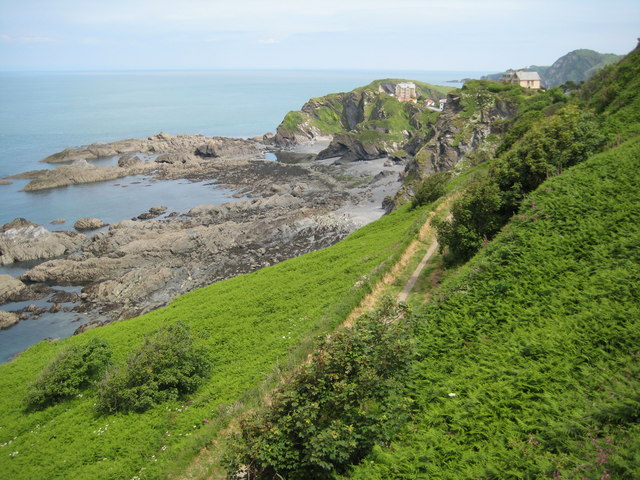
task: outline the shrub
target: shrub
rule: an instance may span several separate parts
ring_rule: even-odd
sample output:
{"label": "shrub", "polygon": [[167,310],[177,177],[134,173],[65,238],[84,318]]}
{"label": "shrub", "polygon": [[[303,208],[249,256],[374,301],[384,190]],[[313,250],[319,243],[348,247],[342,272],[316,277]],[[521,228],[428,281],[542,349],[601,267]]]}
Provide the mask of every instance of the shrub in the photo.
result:
{"label": "shrub", "polygon": [[439,172],[441,173],[436,173],[426,178],[417,188],[415,195],[411,202],[411,209],[428,204],[443,196],[446,192],[445,186],[450,176],[449,172]]}
{"label": "shrub", "polygon": [[111,355],[110,348],[107,343],[97,337],[85,344],[70,347],[64,350],[44,369],[30,388],[26,401],[28,407],[40,409],[72,397],[78,394],[101,376],[110,361]]}
{"label": "shrub", "polygon": [[270,406],[263,411],[245,417],[241,422],[241,432],[232,438],[225,463],[232,473],[246,468],[251,478],[267,478],[308,479],[333,478],[332,472],[340,471],[363,458],[377,442],[388,441],[398,428],[406,419],[407,402],[401,397],[402,381],[413,352],[408,322],[403,310],[389,302],[375,314],[361,318],[352,329],[342,329],[319,347],[309,363],[303,365],[290,382],[276,393]]}
{"label": "shrub", "polygon": [[153,337],[145,339],[144,343],[130,355],[125,364],[110,372],[100,385],[99,394],[98,409],[108,413],[134,411],[141,412],[166,401],[178,398],[182,395],[195,391],[204,379],[210,368],[210,364],[207,358],[206,350],[195,348],[187,325],[180,322],[158,329]]}
{"label": "shrub", "polygon": [[448,261],[463,262],[471,258],[484,243],[491,239],[518,209],[525,196],[534,190],[549,177],[561,174],[564,170],[585,160],[602,149],[605,138],[599,129],[599,121],[591,112],[579,110],[576,106],[571,105],[561,109],[556,115],[536,121],[532,120],[532,127],[507,151],[495,160],[490,167],[489,179],[472,186],[467,191],[452,207],[452,220],[438,224],[438,240],[443,249],[449,247]]}
{"label": "shrub", "polygon": [[451,219],[436,223],[438,241],[442,249],[448,247],[449,253],[446,260],[453,263],[463,262],[472,257],[479,248],[497,233],[507,220],[501,213],[502,202],[500,192],[496,183],[488,180],[473,183],[459,199],[454,202],[451,212]]}
{"label": "shrub", "polygon": [[567,168],[585,160],[602,149],[605,139],[601,132],[598,119],[589,111],[583,111],[572,105],[561,109],[557,115],[543,119],[534,124],[529,131],[492,165],[490,174],[498,184],[503,194],[504,206],[512,215],[518,209],[520,201],[549,177],[560,174]]}

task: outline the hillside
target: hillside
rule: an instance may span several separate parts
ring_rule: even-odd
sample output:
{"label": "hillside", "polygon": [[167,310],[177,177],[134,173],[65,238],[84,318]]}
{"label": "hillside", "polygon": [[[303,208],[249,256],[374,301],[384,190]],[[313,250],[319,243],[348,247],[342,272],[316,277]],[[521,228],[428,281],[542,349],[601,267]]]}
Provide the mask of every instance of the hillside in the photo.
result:
{"label": "hillside", "polygon": [[640,140],[635,140],[590,160],[543,184],[495,241],[438,291],[438,299],[416,313],[419,329],[419,358],[414,367],[408,391],[415,404],[412,422],[389,448],[379,448],[347,477],[355,479],[600,478],[633,479],[640,475],[639,375],[640,307],[638,301],[640,221]]}
{"label": "hillside", "polygon": [[[580,49],[568,53],[557,60],[550,66],[542,66],[532,65],[524,68],[525,70],[538,72],[541,77],[543,86],[547,88],[562,85],[568,82],[572,82],[578,84],[588,79],[604,67],[618,62],[623,56],[612,54],[605,54],[586,49]],[[503,72],[482,77],[485,79],[499,81],[505,73]]]}
{"label": "hillside", "polygon": [[[293,363],[306,355],[318,338],[336,327],[393,263],[415,232],[414,224],[423,213],[406,209],[359,230],[335,246],[200,289],[178,298],[166,307],[137,318],[115,323],[62,340],[37,344],[0,368],[0,477],[14,480],[44,478],[112,479],[117,478],[166,478],[166,471],[193,455],[245,404],[255,402],[265,379],[276,379]],[[74,346],[88,346],[92,339],[100,339],[109,346],[114,366],[125,367],[143,343],[162,327],[182,322],[190,329],[195,347],[204,348],[206,357],[212,363],[211,372],[195,394],[165,401],[143,412],[103,413],[96,408],[102,386],[90,385],[52,405],[41,409],[28,409],[27,399],[33,383],[60,354]],[[80,362],[71,373],[81,372],[84,362]]]}
{"label": "hillside", "polygon": [[[391,335],[382,364],[356,348],[348,355],[341,345],[323,348],[293,379],[275,392],[274,401],[241,420],[240,432],[232,437],[229,466],[254,478],[460,479],[495,478],[636,478],[640,472],[638,411],[640,407],[639,379],[640,304],[635,286],[640,277],[639,228],[640,139],[636,138],[599,154],[593,154],[607,147],[602,126],[605,119],[557,90],[545,101],[544,95],[530,98],[540,106],[526,108],[502,125],[507,129],[494,157],[445,184],[447,176],[432,175],[423,183],[431,188],[422,199],[427,204],[457,184],[465,189],[453,202],[450,218],[437,221],[444,262],[438,268],[447,281],[429,291],[430,301],[419,306],[409,319],[402,313],[373,314],[368,318],[412,332],[418,353],[412,362],[398,352],[410,349],[404,339]],[[340,331],[340,339],[359,345],[360,328],[368,326],[366,319],[349,334]],[[631,65],[622,63],[609,71],[610,78],[618,79]],[[634,87],[632,82],[618,82],[617,94],[623,97]],[[382,345],[368,348],[375,359]]]}
{"label": "hillside", "polygon": [[[613,125],[630,140],[567,169],[545,181],[522,201],[518,212],[491,243],[480,237],[479,253],[444,282],[433,300],[416,310],[418,353],[405,393],[415,402],[411,420],[392,444],[378,447],[344,478],[359,479],[596,478],[635,479],[640,475],[640,426],[638,422],[640,409],[640,304],[636,286],[640,277],[640,222],[640,138],[636,135],[639,118],[634,114],[638,95],[635,74],[639,62],[638,49],[586,85],[581,94],[599,106],[602,135]],[[489,162],[487,182],[474,183],[452,209],[454,222],[458,214],[467,226],[458,233],[467,241],[472,230],[485,227],[501,209],[493,206],[523,187],[518,181],[505,190],[509,174],[505,163],[516,162],[521,180],[548,168],[541,162],[547,157],[560,161],[554,148],[564,135],[574,139],[558,153],[578,153],[584,140],[568,127],[553,134],[557,114],[529,123],[528,134],[509,142],[498,159]],[[588,108],[571,106],[559,110],[560,115],[593,115]],[[491,174],[499,171],[497,188],[491,190]],[[575,124],[587,132],[591,127],[581,119]]]}
{"label": "hillside", "polygon": [[608,134],[612,144],[628,139],[640,134],[640,84],[640,48],[637,47],[617,64],[609,66],[599,72],[587,82],[579,92],[581,98],[588,107],[592,108],[602,116],[604,123],[604,131]]}

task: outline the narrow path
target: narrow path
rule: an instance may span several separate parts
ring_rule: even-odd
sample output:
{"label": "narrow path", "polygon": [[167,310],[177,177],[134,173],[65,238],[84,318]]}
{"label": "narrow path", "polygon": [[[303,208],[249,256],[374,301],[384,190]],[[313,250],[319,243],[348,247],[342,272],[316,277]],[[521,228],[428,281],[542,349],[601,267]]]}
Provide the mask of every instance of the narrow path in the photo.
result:
{"label": "narrow path", "polygon": [[411,276],[405,286],[401,292],[398,297],[398,302],[405,302],[407,299],[409,294],[415,285],[422,271],[428,262],[435,252],[438,246],[437,240],[434,240]]}
{"label": "narrow path", "polygon": [[[415,285],[420,274],[435,252],[438,246],[435,236],[435,230],[431,223],[434,217],[441,212],[449,210],[452,203],[460,194],[454,194],[441,203],[429,216],[420,229],[417,238],[410,243],[399,259],[381,280],[374,286],[372,290],[350,314],[341,325],[351,327],[357,318],[366,312],[373,309],[386,288],[398,279],[418,252],[422,245],[429,243],[429,248],[407,282],[397,300],[404,302]],[[183,480],[191,479],[208,480],[222,479],[225,474],[220,468],[214,468],[214,473],[205,473],[211,465],[215,464],[218,460],[220,444],[217,438],[212,444],[203,448],[193,459],[190,464],[181,475],[174,477]],[[224,437],[225,433],[237,429],[236,418],[230,421],[229,425],[218,434],[218,438]],[[262,400],[268,403],[268,398],[271,392],[267,392]],[[306,361],[310,361],[308,356]]]}
{"label": "narrow path", "polygon": [[[440,204],[430,215],[420,229],[416,240],[412,241],[403,253],[398,261],[382,279],[374,286],[372,290],[350,314],[343,323],[342,326],[352,326],[356,318],[368,311],[372,310],[387,286],[395,282],[416,254],[421,245],[431,241],[429,248],[422,260],[426,264],[433,254],[438,245],[435,239],[435,230],[431,223],[434,217],[440,212],[449,210],[453,201],[459,197],[459,193],[455,193]],[[424,265],[418,271],[416,270],[409,281],[410,286],[407,284],[400,295],[402,296],[408,287],[407,295],[414,286],[421,271]],[[413,276],[417,277],[413,281]]]}

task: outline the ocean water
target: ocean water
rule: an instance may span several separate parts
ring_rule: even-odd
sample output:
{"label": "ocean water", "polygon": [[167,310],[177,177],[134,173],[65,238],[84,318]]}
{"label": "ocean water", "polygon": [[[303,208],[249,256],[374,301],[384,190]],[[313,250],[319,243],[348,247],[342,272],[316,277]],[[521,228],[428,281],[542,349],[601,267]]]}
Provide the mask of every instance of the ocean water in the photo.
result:
{"label": "ocean water", "polygon": [[[0,72],[0,178],[30,170],[56,167],[39,162],[45,157],[69,147],[129,138],[143,138],[162,132],[173,134],[202,134],[209,136],[251,137],[274,131],[287,111],[299,109],[309,98],[336,92],[348,91],[381,78],[404,78],[457,87],[462,84],[447,81],[465,78],[477,78],[489,72],[449,71],[224,71],[170,72]],[[0,226],[19,216],[54,229],[70,229],[77,218],[92,216],[111,223],[135,216],[157,205],[165,205],[172,211],[184,212],[195,205],[230,201],[234,192],[218,188],[214,185],[183,181],[151,182],[144,177],[131,177],[99,183],[72,186],[41,192],[22,192],[26,180],[14,180],[11,185],[0,185]],[[24,322],[0,333],[0,361],[38,341],[51,336],[67,336],[75,329],[62,314],[54,318]],[[68,222],[54,227],[48,223],[61,217]],[[0,273],[20,272],[20,268],[4,269]]]}

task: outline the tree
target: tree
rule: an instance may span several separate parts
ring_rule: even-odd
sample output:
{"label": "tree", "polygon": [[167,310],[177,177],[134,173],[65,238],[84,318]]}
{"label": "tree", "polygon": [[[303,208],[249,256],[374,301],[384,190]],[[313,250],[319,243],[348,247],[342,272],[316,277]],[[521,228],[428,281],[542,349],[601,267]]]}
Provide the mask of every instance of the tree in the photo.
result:
{"label": "tree", "polygon": [[543,119],[532,126],[528,132],[503,155],[498,158],[490,170],[490,175],[498,185],[503,194],[504,214],[513,215],[526,194],[532,191],[548,178],[560,174],[567,168],[585,160],[602,149],[606,138],[601,132],[599,121],[591,112],[582,110],[573,104],[559,111],[557,115]]}
{"label": "tree", "polygon": [[414,196],[411,202],[411,209],[428,204],[436,200],[445,194],[446,192],[445,186],[450,176],[449,172],[439,172],[427,177],[417,188]]}
{"label": "tree", "polygon": [[458,200],[454,202],[451,212],[451,219],[436,223],[437,235],[441,250],[448,249],[448,260],[453,263],[463,262],[471,258],[484,243],[495,235],[506,221],[501,211],[502,203],[500,191],[496,182],[485,180],[472,184]]}

